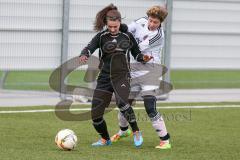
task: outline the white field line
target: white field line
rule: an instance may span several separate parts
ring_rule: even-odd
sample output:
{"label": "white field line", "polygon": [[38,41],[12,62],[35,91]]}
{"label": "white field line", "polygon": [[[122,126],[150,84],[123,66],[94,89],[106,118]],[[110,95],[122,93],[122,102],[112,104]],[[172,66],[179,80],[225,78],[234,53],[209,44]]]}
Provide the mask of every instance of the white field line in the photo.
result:
{"label": "white field line", "polygon": [[[240,105],[214,105],[212,106],[171,106],[161,107],[157,107],[157,109],[203,109],[220,108],[240,108]],[[55,109],[44,109],[42,110],[17,110],[13,111],[15,110],[9,111],[0,111],[0,114],[4,114],[21,113],[38,113],[51,112],[55,112]],[[89,111],[92,109],[90,108],[79,108],[77,109],[70,109],[71,112],[78,111]],[[146,108],[142,107],[134,107],[134,110],[143,110]],[[61,110],[57,110],[60,111],[68,111],[63,109]],[[118,110],[116,107],[114,110]]]}

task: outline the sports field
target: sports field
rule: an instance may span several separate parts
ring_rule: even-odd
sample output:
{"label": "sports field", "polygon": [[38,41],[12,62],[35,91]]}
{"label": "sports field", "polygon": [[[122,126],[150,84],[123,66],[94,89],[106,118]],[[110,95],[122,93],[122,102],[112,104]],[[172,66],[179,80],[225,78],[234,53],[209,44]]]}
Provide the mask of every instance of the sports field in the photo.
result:
{"label": "sports field", "polygon": [[[91,147],[91,143],[99,139],[91,124],[91,121],[80,121],[68,122],[58,119],[53,111],[54,108],[46,106],[28,107],[24,107],[0,108],[0,130],[1,134],[0,139],[0,159],[5,160],[24,160],[28,159],[41,160],[57,160],[61,159],[68,160],[73,160],[77,159],[84,160],[107,160],[111,159],[122,160],[150,160],[154,159],[179,160],[200,160],[204,159],[219,160],[237,160],[240,156],[239,147],[240,149],[240,139],[239,135],[240,131],[239,125],[240,119],[240,105],[224,104],[218,104],[213,108],[204,108],[200,109],[182,108],[173,107],[170,109],[163,106],[159,109],[165,118],[168,130],[171,134],[172,150],[159,150],[154,148],[159,141],[144,110],[140,109],[144,106],[138,104],[136,112],[138,121],[144,137],[144,145],[140,148],[134,148],[132,138],[123,139],[118,143],[116,143],[111,146],[95,148]],[[54,139],[57,131],[64,128],[69,128],[75,131],[79,140],[77,146],[74,151],[62,151],[57,148],[54,143]],[[118,130],[117,121],[117,111],[113,111],[105,115],[110,135],[114,134]],[[88,108],[90,106],[74,106],[74,109]],[[25,111],[27,110],[33,112],[40,111],[36,113],[17,113],[20,111]],[[83,111],[77,111],[73,114],[77,114]],[[16,111],[10,114],[9,111]]]}
{"label": "sports field", "polygon": [[[137,105],[135,110],[141,131],[143,131],[144,141],[143,147],[139,148],[134,147],[132,138],[123,139],[118,143],[113,144],[112,146],[96,148],[91,147],[91,143],[96,141],[99,137],[93,128],[90,120],[86,121],[78,121],[68,122],[60,120],[54,113],[54,107],[48,106],[22,107],[0,107],[0,159],[5,160],[27,160],[57,160],[61,159],[68,160],[107,160],[111,159],[118,160],[150,160],[154,159],[179,160],[200,160],[204,159],[217,160],[238,160],[240,156],[240,135],[239,137],[240,129],[239,125],[240,119],[240,105],[238,101],[233,103],[184,103],[178,104],[164,103],[158,104],[159,110],[164,117],[171,136],[172,150],[158,150],[153,148],[160,142],[141,104]],[[227,71],[191,71],[180,70],[171,72],[171,80],[175,89],[212,88],[240,88],[240,76],[239,71],[235,70]],[[4,89],[37,90],[42,90],[46,91],[50,90],[48,82],[51,71],[29,72],[15,72],[10,72],[4,85]],[[63,128],[68,128],[74,130],[78,137],[78,144],[74,151],[61,151],[55,145],[54,140],[56,133]],[[109,131],[111,135],[118,131],[117,112],[115,110],[105,115]],[[68,78],[69,83],[76,85],[83,84],[83,72],[75,71]],[[75,109],[74,114],[82,112],[81,109],[91,107],[84,105],[77,105],[71,108]]]}

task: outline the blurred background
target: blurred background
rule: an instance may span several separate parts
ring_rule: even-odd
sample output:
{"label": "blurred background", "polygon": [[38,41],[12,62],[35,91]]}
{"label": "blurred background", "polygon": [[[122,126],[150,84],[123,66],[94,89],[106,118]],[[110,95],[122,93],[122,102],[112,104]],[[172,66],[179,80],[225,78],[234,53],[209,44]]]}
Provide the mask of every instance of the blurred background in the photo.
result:
{"label": "blurred background", "polygon": [[[167,19],[164,25],[166,37],[163,62],[169,69],[168,73],[164,76],[164,80],[169,81],[173,84],[175,90],[186,89],[233,89],[240,88],[240,0],[174,0],[172,1],[162,0],[61,0],[0,0],[0,94],[4,95],[11,92],[23,94],[34,93],[25,91],[37,91],[39,95],[43,95],[52,96],[48,81],[52,71],[68,60],[79,55],[81,50],[91,39],[96,34],[93,30],[93,23],[97,12],[105,6],[111,3],[117,5],[124,18],[123,22],[127,24],[134,20],[144,16],[148,8],[154,5],[164,5],[168,8],[169,14]],[[78,69],[70,74],[64,83],[78,85],[86,85],[83,81],[84,71]],[[59,94],[54,94],[54,96],[59,96]]]}

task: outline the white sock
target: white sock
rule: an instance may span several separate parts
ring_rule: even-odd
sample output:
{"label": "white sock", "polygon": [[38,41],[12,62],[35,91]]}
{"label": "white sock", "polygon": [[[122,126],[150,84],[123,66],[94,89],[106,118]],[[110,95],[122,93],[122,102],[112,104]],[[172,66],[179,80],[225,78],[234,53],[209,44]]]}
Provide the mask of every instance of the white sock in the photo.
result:
{"label": "white sock", "polygon": [[156,131],[159,137],[163,137],[167,135],[168,132],[167,131],[164,120],[163,119],[161,115],[161,118],[160,118],[156,120],[152,121],[152,125]]}
{"label": "white sock", "polygon": [[119,134],[120,136],[127,132],[127,129],[126,131],[122,131],[121,128],[118,132],[118,136]]}
{"label": "white sock", "polygon": [[129,123],[128,125],[128,122],[122,113],[121,113],[119,110],[118,115],[119,126],[124,127],[128,127]]}
{"label": "white sock", "polygon": [[169,143],[169,140],[160,140],[165,143]]}

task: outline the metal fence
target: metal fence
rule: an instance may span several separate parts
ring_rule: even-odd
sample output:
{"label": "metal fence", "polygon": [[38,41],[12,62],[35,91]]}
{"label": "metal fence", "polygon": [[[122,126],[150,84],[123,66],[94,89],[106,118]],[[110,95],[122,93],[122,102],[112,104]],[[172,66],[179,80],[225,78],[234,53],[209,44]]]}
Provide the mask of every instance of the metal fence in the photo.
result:
{"label": "metal fence", "polygon": [[[50,73],[59,66],[68,60],[79,55],[82,48],[90,41],[92,36],[96,34],[93,30],[93,23],[97,12],[105,6],[111,3],[117,5],[123,17],[125,17],[123,21],[125,23],[129,23],[134,20],[145,15],[147,8],[154,5],[163,5],[167,2],[163,0],[153,0],[149,1],[145,0],[123,0],[119,1],[115,0],[105,0],[101,1],[95,0],[50,0],[0,0],[0,71],[1,77],[0,81],[1,87],[13,89],[24,88],[36,89],[45,86],[40,90],[48,90],[48,78]],[[60,79],[64,84],[64,76]],[[31,81],[31,79],[36,79],[36,81]]]}
{"label": "metal fence", "polygon": [[[240,69],[240,56],[239,52],[240,48],[240,0],[230,0],[226,1],[220,0],[167,0],[104,0],[102,1],[94,0],[0,0],[0,85],[6,88],[21,88],[25,85],[32,89],[45,88],[42,90],[48,90],[48,78],[50,73],[61,64],[71,58],[79,55],[79,53],[95,33],[93,31],[93,21],[98,10],[111,3],[117,5],[124,18],[124,23],[128,23],[137,18],[144,16],[147,9],[151,6],[159,4],[167,4],[169,14],[165,28],[166,38],[164,57],[164,63],[170,69],[225,69]],[[170,72],[164,77],[166,81],[170,80]],[[3,84],[7,76],[7,83]]]}

